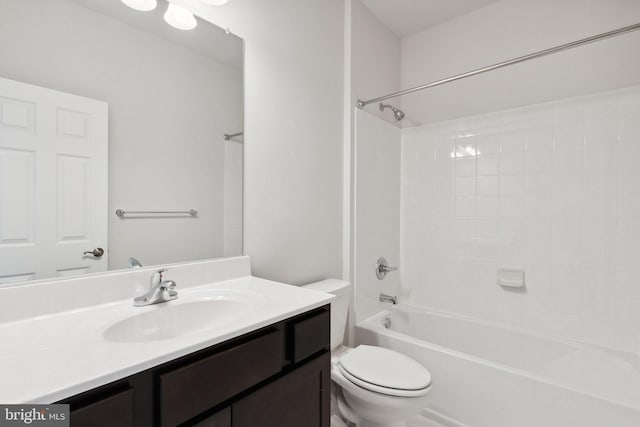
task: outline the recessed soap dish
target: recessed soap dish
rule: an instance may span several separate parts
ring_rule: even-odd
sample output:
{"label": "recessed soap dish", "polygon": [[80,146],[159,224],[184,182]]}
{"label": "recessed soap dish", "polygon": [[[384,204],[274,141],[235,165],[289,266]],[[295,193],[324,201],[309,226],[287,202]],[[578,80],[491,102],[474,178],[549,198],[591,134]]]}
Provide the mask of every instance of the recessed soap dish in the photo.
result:
{"label": "recessed soap dish", "polygon": [[521,288],[525,286],[524,272],[523,270],[509,269],[498,269],[497,276],[497,284],[502,287],[515,288]]}

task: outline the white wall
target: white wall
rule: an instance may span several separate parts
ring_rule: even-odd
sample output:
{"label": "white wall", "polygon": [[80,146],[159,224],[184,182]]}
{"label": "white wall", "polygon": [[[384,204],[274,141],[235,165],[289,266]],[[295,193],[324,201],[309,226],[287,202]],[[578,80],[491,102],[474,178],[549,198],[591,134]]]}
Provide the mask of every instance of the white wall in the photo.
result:
{"label": "white wall", "polygon": [[344,3],[339,0],[316,1],[310,0],[232,0],[223,7],[212,7],[193,0],[182,0],[187,5],[202,16],[245,39],[245,225],[245,253],[251,256],[254,275],[294,284],[299,284],[330,277],[342,277],[342,233],[343,55]]}
{"label": "white wall", "polygon": [[[145,265],[224,256],[224,206],[225,143],[220,135],[236,130],[242,123],[242,71],[226,65],[68,1],[35,1],[5,0],[2,5],[0,34],[6,42],[0,48],[0,76],[109,102],[109,243],[100,244],[109,250],[109,268],[125,268],[129,257],[134,256]],[[127,210],[181,210],[194,208],[200,212],[198,218],[119,219],[114,212],[117,207]],[[240,234],[234,232],[238,241],[233,249],[240,255]]]}
{"label": "white wall", "polygon": [[[402,87],[407,88],[433,81],[624,26],[640,22],[640,2],[633,0],[502,0],[402,40]],[[640,81],[640,57],[637,52],[640,41],[640,32],[636,32],[531,61],[402,97],[402,105],[409,119],[419,123],[429,123],[460,117],[542,102],[635,84]]]}
{"label": "white wall", "polygon": [[[640,352],[640,268],[637,261],[640,255],[640,87],[636,87],[445,122],[404,130],[403,138],[402,213],[404,279],[412,286],[411,300],[415,303],[627,351]],[[523,269],[527,288],[519,290],[502,289],[495,284],[497,268]]]}

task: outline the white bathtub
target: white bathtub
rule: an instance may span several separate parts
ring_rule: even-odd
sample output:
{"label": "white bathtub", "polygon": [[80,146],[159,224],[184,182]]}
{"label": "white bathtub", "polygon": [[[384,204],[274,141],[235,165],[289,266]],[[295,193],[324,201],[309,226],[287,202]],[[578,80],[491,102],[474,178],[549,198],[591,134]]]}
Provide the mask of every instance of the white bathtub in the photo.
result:
{"label": "white bathtub", "polygon": [[[431,400],[424,413],[427,418],[445,420],[444,424],[495,427],[547,426],[570,427],[640,427],[640,357],[635,354],[620,352],[505,327],[491,323],[404,305],[398,305],[357,325],[355,335],[356,343],[384,346],[406,354],[422,363],[433,375]],[[385,319],[390,319],[390,328],[384,327]]]}

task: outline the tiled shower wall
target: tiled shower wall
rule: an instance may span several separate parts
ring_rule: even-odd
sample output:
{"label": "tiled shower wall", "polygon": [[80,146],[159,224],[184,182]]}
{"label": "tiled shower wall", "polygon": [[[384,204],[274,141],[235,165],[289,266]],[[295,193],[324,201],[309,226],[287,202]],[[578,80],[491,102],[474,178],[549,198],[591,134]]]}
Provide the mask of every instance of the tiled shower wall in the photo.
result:
{"label": "tiled shower wall", "polygon": [[[404,130],[402,138],[402,271],[404,285],[410,287],[412,303],[628,351],[640,352],[640,86],[418,127]],[[525,270],[526,286],[523,290],[505,290],[496,285],[497,268],[515,268]]]}

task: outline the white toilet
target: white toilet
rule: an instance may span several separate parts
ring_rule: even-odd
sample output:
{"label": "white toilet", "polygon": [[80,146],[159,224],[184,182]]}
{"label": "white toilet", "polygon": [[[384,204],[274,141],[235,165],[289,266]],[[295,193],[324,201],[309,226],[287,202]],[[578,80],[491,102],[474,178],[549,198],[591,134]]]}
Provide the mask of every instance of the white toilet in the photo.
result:
{"label": "white toilet", "polygon": [[342,345],[350,302],[351,283],[330,279],[306,285],[305,288],[332,294],[337,297],[331,304],[331,340],[332,362],[331,376],[336,388],[335,401],[341,416],[359,427],[404,427],[408,419],[419,413],[426,405],[426,396],[431,387],[431,374],[416,361],[398,352],[380,347],[362,345],[352,348]]}

